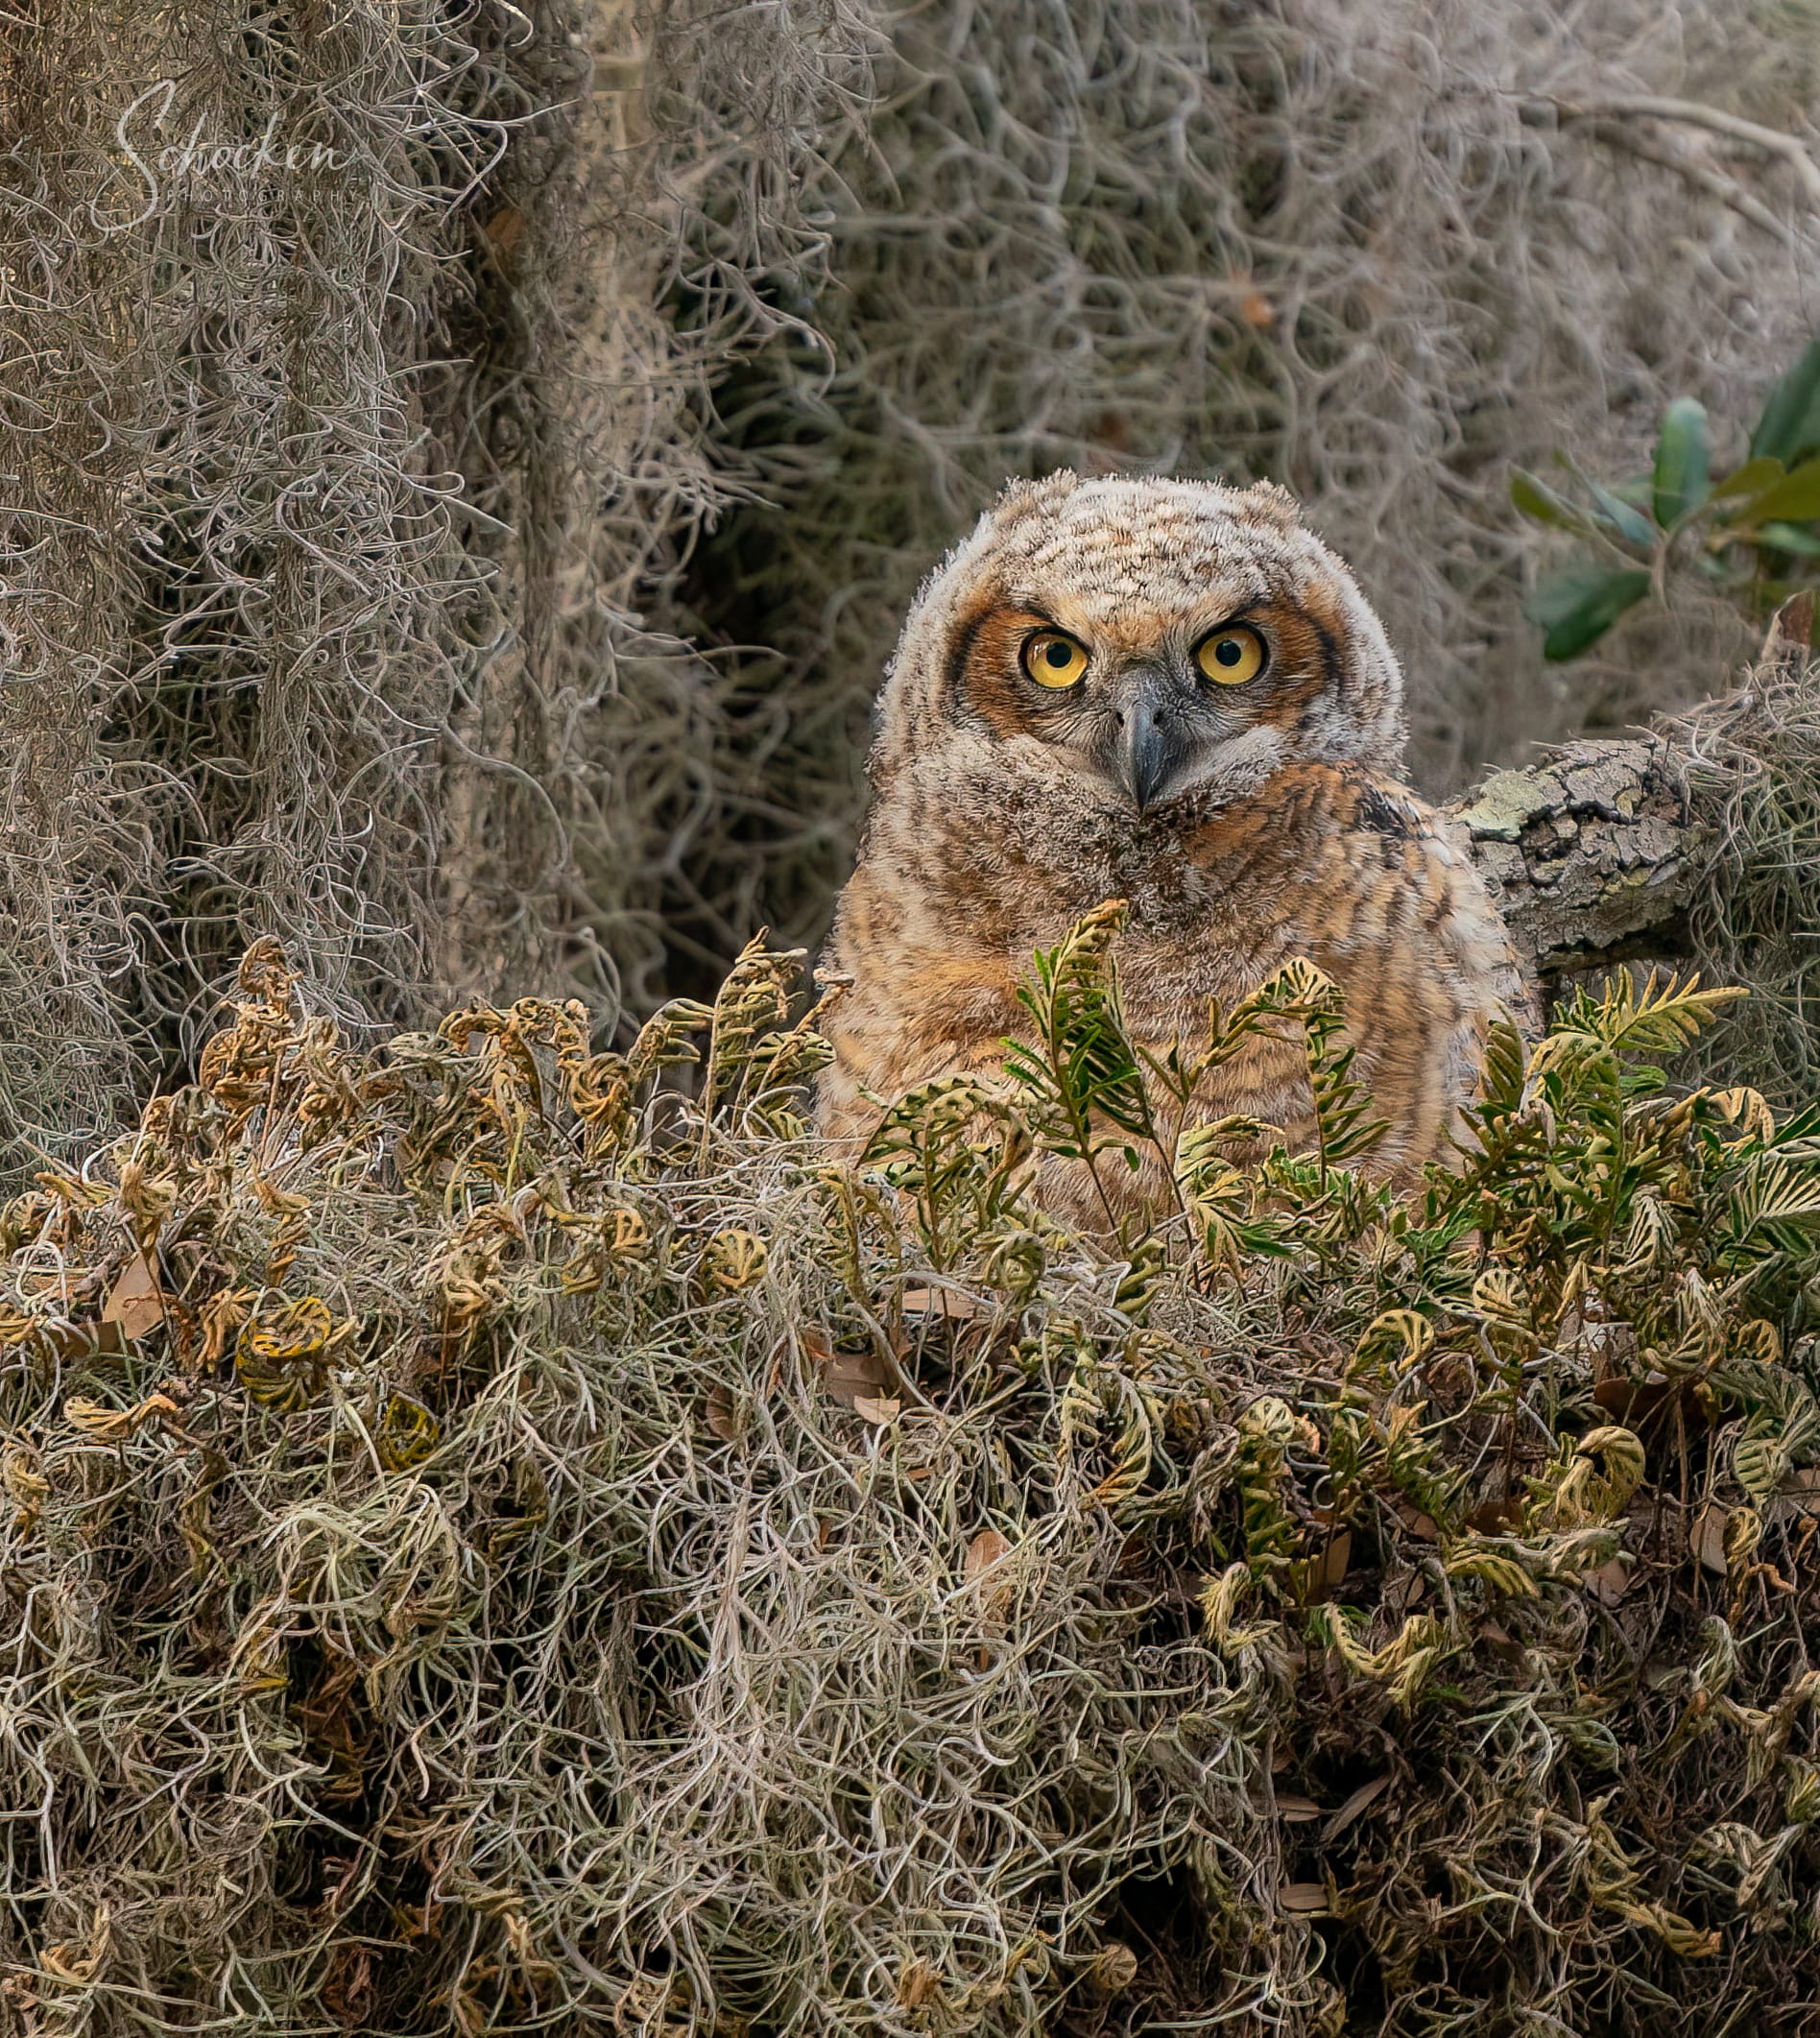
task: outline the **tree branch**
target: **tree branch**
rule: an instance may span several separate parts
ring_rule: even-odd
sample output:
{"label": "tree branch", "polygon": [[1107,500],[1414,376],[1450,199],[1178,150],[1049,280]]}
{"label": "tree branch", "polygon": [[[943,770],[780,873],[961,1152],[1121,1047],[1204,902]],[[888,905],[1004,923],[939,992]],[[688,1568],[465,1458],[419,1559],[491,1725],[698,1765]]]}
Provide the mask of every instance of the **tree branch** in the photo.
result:
{"label": "tree branch", "polygon": [[1667,739],[1652,736],[1575,742],[1529,769],[1498,771],[1450,808],[1521,952],[1545,982],[1608,964],[1635,953],[1672,951],[1687,906],[1707,872],[1707,837],[1694,822],[1683,759]]}
{"label": "tree branch", "polygon": [[1550,752],[1533,767],[1497,771],[1448,808],[1505,917],[1517,947],[1550,991],[1563,979],[1626,959],[1683,956],[1688,947],[1688,908],[1739,875],[1729,863],[1722,790],[1732,767],[1715,762],[1707,746],[1717,731],[1736,749],[1744,718],[1766,690],[1820,687],[1820,618],[1813,591],[1787,600],[1772,623],[1749,688],[1649,734],[1580,741]]}
{"label": "tree branch", "polygon": [[1799,246],[1798,236],[1765,205],[1735,180],[1686,155],[1676,154],[1667,148],[1653,146],[1621,121],[1600,118],[1591,121],[1592,131],[1602,142],[1679,176],[1788,248]]}
{"label": "tree branch", "polygon": [[1820,163],[1799,136],[1754,122],[1700,102],[1647,95],[1610,95],[1589,100],[1569,100],[1551,95],[1520,94],[1529,107],[1550,107],[1561,120],[1643,118],[1667,123],[1701,127],[1781,157],[1792,166],[1806,188],[1810,202],[1820,209]]}

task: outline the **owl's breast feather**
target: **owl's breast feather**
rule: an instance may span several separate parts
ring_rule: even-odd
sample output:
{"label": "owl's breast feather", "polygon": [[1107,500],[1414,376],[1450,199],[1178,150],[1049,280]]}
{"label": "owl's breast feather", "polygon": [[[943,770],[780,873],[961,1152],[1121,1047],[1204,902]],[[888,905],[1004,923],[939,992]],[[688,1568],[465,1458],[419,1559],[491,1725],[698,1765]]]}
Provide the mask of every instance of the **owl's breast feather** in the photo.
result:
{"label": "owl's breast feather", "polygon": [[[831,1028],[837,1056],[822,1086],[824,1129],[859,1132],[876,1115],[860,1090],[889,1096],[950,1069],[994,1069],[1025,1019],[1016,995],[1035,947],[1058,941],[1071,923],[1111,896],[1129,901],[1115,957],[1127,1024],[1153,1053],[1204,1039],[1209,999],[1228,1007],[1299,954],[1339,983],[1362,1076],[1392,1126],[1374,1165],[1397,1173],[1444,1155],[1471,1090],[1491,1018],[1521,994],[1509,941],[1477,875],[1434,814],[1405,790],[1357,766],[1293,764],[1241,801],[1169,810],[1140,822],[1097,805],[1055,815],[1046,833],[1009,802],[990,828],[972,813],[957,834],[952,811],[910,838],[895,827],[875,832],[841,903],[828,960],[855,981]],[[1307,1124],[1306,1067],[1294,1041],[1258,1043],[1209,1080],[1195,1115],[1245,1112],[1281,1126],[1292,1143]]]}

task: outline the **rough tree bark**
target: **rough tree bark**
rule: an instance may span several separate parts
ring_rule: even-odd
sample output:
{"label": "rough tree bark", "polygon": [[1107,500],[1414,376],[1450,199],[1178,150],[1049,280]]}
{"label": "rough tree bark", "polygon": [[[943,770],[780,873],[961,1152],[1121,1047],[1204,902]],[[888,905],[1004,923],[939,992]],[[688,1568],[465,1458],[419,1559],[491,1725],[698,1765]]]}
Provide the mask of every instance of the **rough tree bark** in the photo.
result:
{"label": "rough tree bark", "polygon": [[1536,767],[1497,772],[1451,808],[1522,953],[1545,984],[1640,954],[1673,953],[1688,904],[1709,874],[1710,833],[1697,826],[1683,758],[1664,737],[1648,736],[1578,742],[1555,752]]}
{"label": "rough tree bark", "polygon": [[[1497,771],[1449,807],[1511,927],[1514,940],[1549,993],[1567,978],[1619,962],[1685,953],[1687,908],[1717,878],[1721,841],[1702,820],[1691,781],[1691,759],[1668,732],[1582,741],[1551,751],[1533,767]],[[1819,644],[1814,595],[1808,592],[1786,603],[1771,625],[1762,654],[1766,664],[1808,660]]]}

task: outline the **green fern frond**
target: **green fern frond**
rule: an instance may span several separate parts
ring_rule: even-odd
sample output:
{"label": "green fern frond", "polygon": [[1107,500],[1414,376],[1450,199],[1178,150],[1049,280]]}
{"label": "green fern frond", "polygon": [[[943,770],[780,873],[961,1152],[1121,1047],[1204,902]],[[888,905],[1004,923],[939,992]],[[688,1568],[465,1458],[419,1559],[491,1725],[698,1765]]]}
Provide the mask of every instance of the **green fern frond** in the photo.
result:
{"label": "green fern frond", "polygon": [[1157,1128],[1144,1073],[1122,1018],[1110,948],[1126,914],[1124,900],[1110,900],[1077,922],[1055,947],[1036,951],[1033,982],[1020,987],[1018,996],[1034,1022],[1031,1042],[1007,1041],[1005,1069],[1022,1091],[1031,1126],[1042,1145],[1060,1156],[1090,1163],[1116,1140],[1105,1129],[1158,1145]]}
{"label": "green fern frond", "polygon": [[1527,1063],[1527,1044],[1520,1029],[1507,1019],[1496,1019],[1488,1030],[1483,1071],[1475,1108],[1478,1120],[1487,1125],[1506,1119],[1521,1107]]}
{"label": "green fern frond", "polygon": [[1630,1055],[1674,1053],[1688,1045],[1712,1021],[1720,1007],[1746,995],[1735,986],[1701,989],[1697,975],[1685,980],[1652,970],[1640,987],[1628,970],[1616,971],[1596,997],[1582,990],[1563,1008],[1549,1035],[1531,1055],[1531,1078],[1582,1054],[1596,1053]]}

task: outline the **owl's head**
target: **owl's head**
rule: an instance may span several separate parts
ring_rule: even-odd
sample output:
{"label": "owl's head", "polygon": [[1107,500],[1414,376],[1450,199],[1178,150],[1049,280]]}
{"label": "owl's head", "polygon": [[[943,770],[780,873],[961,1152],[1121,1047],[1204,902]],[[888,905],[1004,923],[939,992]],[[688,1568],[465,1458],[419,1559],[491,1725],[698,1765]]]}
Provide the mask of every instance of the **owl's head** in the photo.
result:
{"label": "owl's head", "polygon": [[1203,482],[1079,477],[1066,472],[1008,490],[921,589],[885,683],[873,770],[881,782],[913,759],[927,769],[937,753],[963,776],[1046,779],[1099,807],[1122,804],[1138,817],[1189,798],[1213,805],[1256,789],[1286,762],[1353,760],[1394,771],[1403,742],[1401,674],[1380,624],[1341,562],[1299,521],[1292,498],[1271,484],[1242,490]]}

